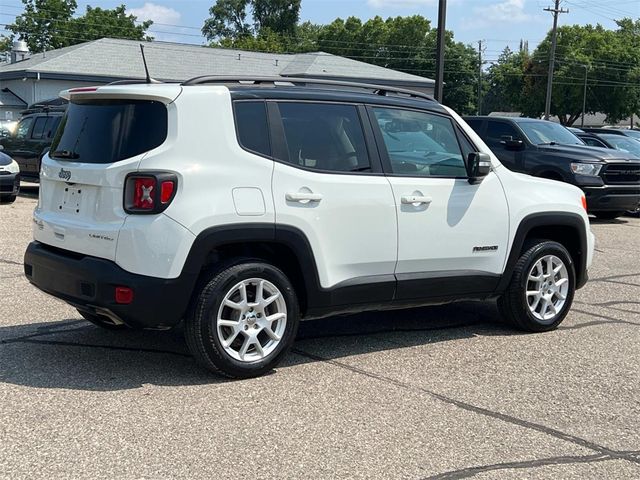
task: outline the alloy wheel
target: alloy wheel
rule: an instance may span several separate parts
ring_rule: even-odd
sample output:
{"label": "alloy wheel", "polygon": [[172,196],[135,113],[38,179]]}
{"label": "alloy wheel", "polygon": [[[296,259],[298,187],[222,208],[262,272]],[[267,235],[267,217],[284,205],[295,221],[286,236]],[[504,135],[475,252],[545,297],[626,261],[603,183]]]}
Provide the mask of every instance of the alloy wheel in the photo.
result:
{"label": "alloy wheel", "polygon": [[250,278],[240,282],[229,289],[218,311],[216,328],[219,340],[226,353],[237,361],[248,363],[261,360],[273,352],[279,344],[286,329],[287,317],[287,308],[283,295],[275,285],[267,280],[259,278]]}
{"label": "alloy wheel", "polygon": [[551,324],[564,307],[569,290],[569,276],[567,268],[563,261],[555,255],[546,255],[537,260],[528,273],[526,292],[526,301],[531,313],[540,323]]}

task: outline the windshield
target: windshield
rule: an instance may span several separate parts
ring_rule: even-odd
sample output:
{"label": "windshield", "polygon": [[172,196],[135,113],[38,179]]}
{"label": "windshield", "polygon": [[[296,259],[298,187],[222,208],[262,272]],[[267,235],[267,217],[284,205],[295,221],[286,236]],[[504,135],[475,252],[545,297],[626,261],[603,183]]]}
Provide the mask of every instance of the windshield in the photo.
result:
{"label": "windshield", "polygon": [[566,128],[559,124],[547,121],[527,121],[523,122],[518,122],[518,124],[532,143],[538,145],[552,144],[571,145],[585,145],[584,142]]}
{"label": "windshield", "polygon": [[626,152],[631,153],[636,156],[640,157],[640,142],[630,138],[621,135],[611,134],[601,134],[599,135],[612,145],[615,149]]}
{"label": "windshield", "polygon": [[50,156],[58,160],[68,160],[86,163],[111,163],[138,155],[161,145],[167,137],[167,111],[165,105],[157,101],[134,100],[85,100],[71,102],[61,122],[51,146]]}
{"label": "windshield", "polygon": [[626,135],[635,139],[640,140],[640,130],[625,130],[625,135]]}

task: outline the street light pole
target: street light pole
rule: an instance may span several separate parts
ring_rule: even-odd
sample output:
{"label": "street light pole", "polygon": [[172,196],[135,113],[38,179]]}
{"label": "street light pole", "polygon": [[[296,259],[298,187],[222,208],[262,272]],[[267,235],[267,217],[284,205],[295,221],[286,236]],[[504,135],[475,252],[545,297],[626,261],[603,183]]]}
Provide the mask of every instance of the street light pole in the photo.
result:
{"label": "street light pole", "polygon": [[444,58],[445,36],[446,12],[446,0],[439,0],[438,21],[437,41],[436,48],[436,67],[435,72],[436,80],[434,96],[438,102],[442,102],[443,98]]}
{"label": "street light pole", "polygon": [[478,69],[478,85],[477,90],[478,88],[477,99],[477,116],[481,115],[482,107],[482,40],[478,40],[478,60],[479,64]]}
{"label": "street light pole", "polygon": [[583,100],[582,114],[581,121],[581,127],[584,127],[584,120],[586,107],[587,85],[588,69],[588,65],[582,65],[585,69],[584,83]]}
{"label": "street light pole", "polygon": [[557,41],[557,25],[558,15],[561,13],[568,13],[568,10],[559,8],[560,0],[555,0],[555,8],[550,8],[548,7],[543,10],[552,12],[554,17],[552,33],[552,44],[550,54],[548,75],[547,84],[544,119],[549,121],[550,112],[552,88],[555,58],[555,53]]}

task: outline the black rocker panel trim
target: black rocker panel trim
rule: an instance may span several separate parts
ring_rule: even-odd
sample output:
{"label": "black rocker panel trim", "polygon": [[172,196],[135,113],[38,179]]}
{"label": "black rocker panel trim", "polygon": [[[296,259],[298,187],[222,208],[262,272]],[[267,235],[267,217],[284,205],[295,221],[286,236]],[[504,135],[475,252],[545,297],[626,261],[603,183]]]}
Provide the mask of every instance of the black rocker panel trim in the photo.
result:
{"label": "black rocker panel trim", "polygon": [[494,275],[479,271],[437,271],[433,272],[404,273],[396,274],[398,284],[395,300],[404,300],[454,297],[465,298],[469,296],[475,298],[479,296],[488,296],[495,290],[501,278],[501,275]]}
{"label": "black rocker panel trim", "polygon": [[568,227],[573,230],[578,237],[579,250],[577,253],[577,258],[574,266],[576,274],[576,289],[583,287],[588,279],[586,264],[587,254],[587,235],[585,223],[580,215],[568,212],[543,212],[541,213],[535,213],[527,216],[520,222],[513,241],[503,276],[496,289],[495,293],[500,294],[506,289],[511,279],[516,264],[520,256],[523,247],[533,229],[541,227]]}

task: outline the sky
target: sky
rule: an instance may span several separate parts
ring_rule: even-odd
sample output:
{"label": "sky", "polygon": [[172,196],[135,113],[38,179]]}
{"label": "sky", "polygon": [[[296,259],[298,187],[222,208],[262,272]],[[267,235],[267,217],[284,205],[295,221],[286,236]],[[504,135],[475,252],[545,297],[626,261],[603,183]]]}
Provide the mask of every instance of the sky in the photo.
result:
{"label": "sky", "polygon": [[[496,57],[508,44],[512,49],[517,47],[521,39],[528,40],[532,50],[552,26],[552,14],[542,10],[552,5],[553,0],[448,0],[446,28],[453,31],[455,40],[476,45],[479,40],[483,40],[487,57]],[[100,0],[88,1],[78,0],[78,13],[82,13],[87,5],[109,8],[125,3],[129,11],[142,20],[155,20],[150,33],[158,40],[198,44],[205,43],[199,32],[214,0],[155,0],[151,1],[125,0]],[[386,17],[419,14],[431,19],[433,27],[437,25],[438,0],[302,0],[301,21],[310,21],[314,23],[329,23],[338,17],[356,16],[364,20],[377,16]],[[561,0],[561,6],[570,12],[559,15],[559,25],[599,23],[608,28],[615,28],[614,18],[626,17],[640,18],[640,0]],[[21,0],[0,0],[0,23],[10,23],[23,10]]]}

